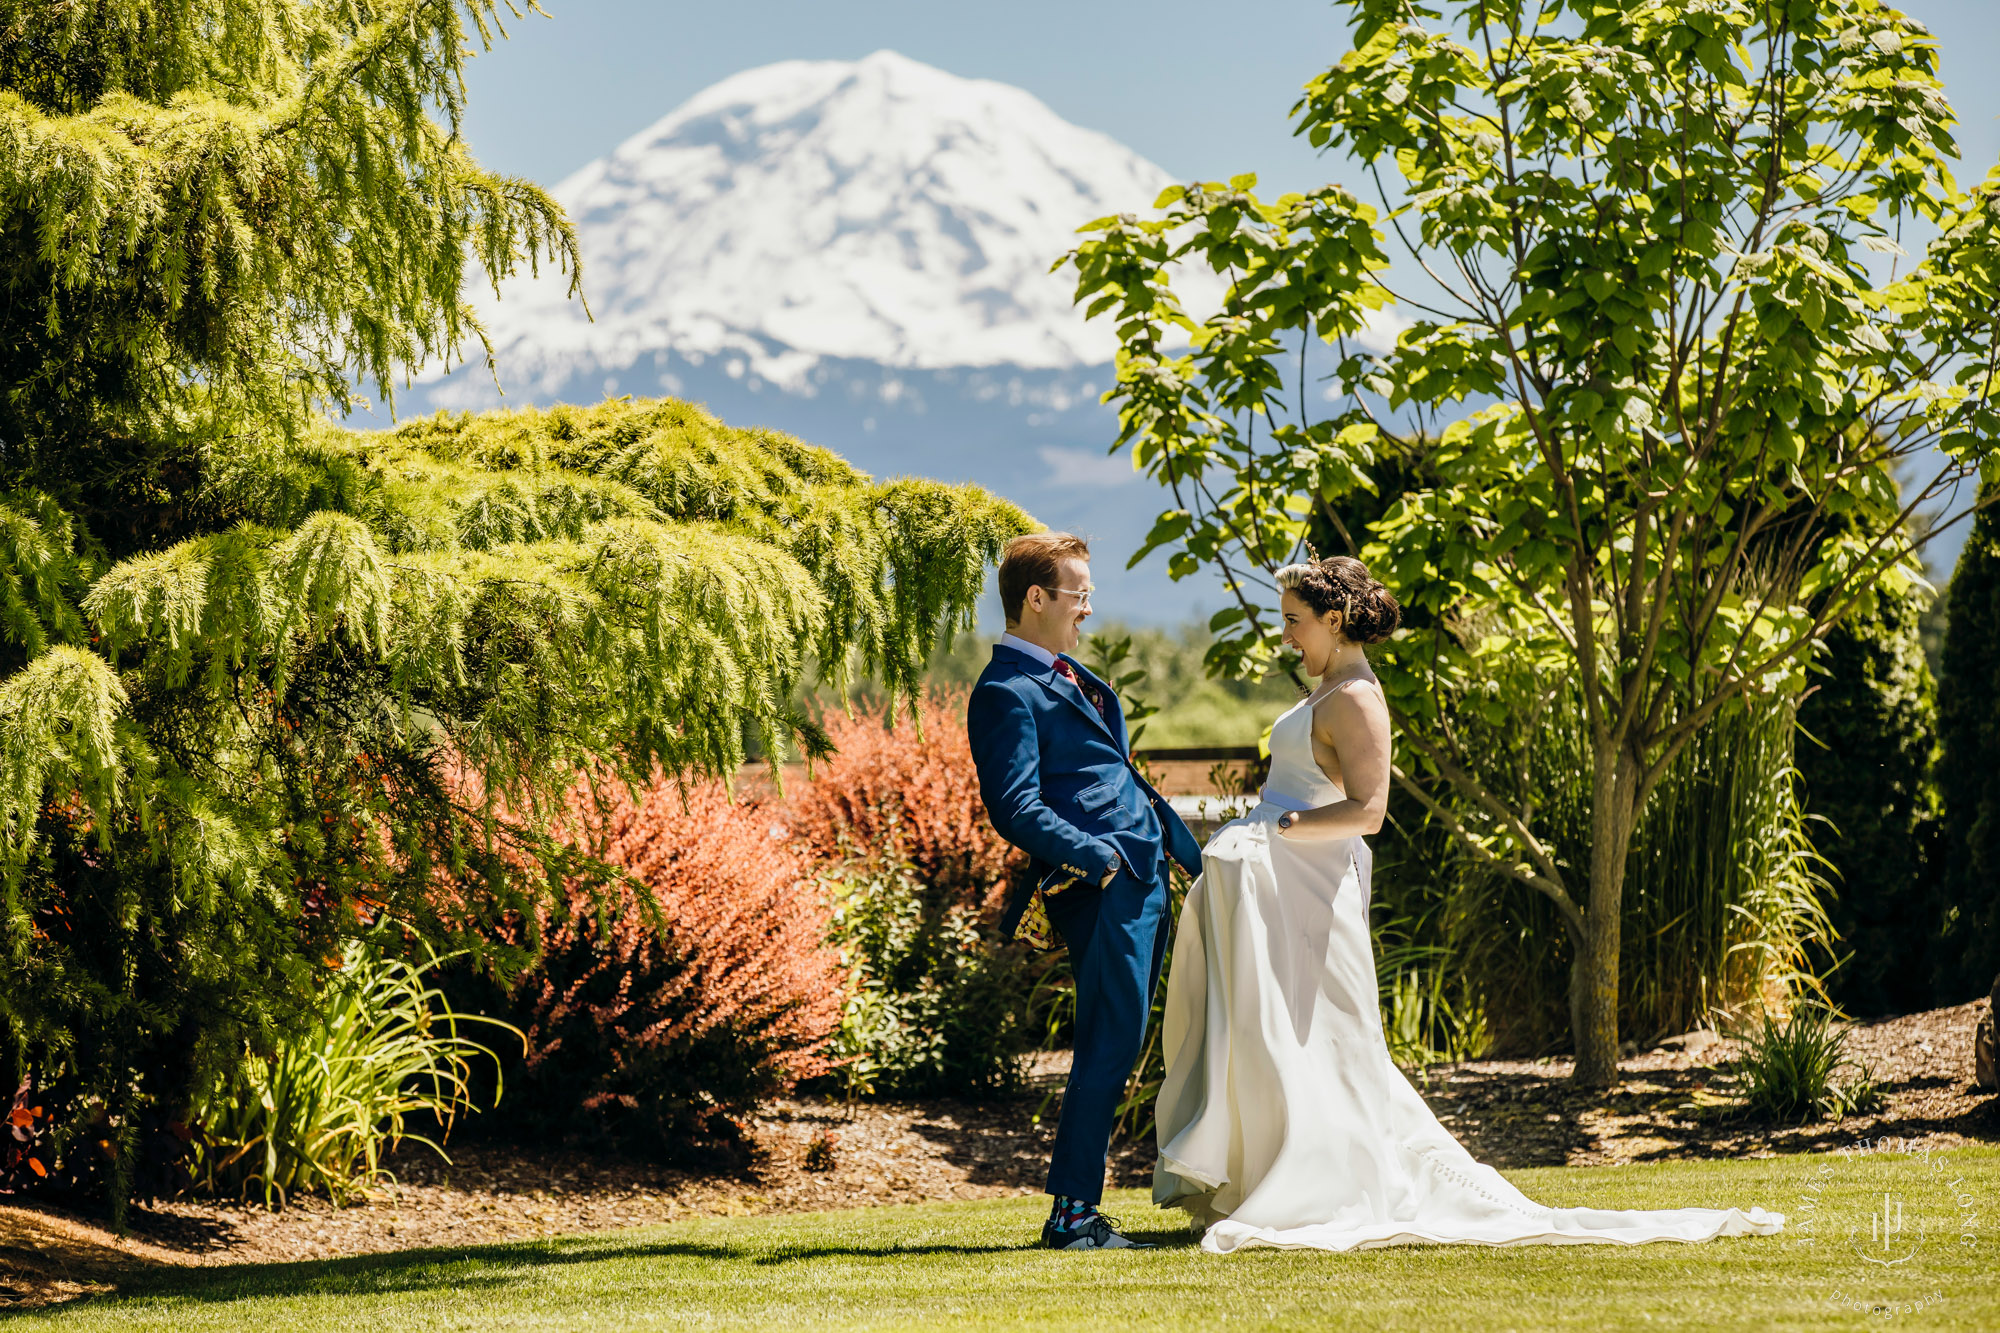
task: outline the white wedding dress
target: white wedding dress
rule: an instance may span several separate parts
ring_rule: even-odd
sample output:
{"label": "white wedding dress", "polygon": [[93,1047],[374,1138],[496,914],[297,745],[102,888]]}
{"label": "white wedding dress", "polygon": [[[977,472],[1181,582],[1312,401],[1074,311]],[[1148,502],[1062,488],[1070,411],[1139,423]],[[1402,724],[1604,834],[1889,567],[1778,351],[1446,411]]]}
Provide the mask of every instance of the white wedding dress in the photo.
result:
{"label": "white wedding dress", "polygon": [[1785,1218],[1760,1208],[1621,1211],[1541,1207],[1472,1156],[1444,1129],[1390,1057],[1383,1033],[1368,922],[1370,851],[1364,840],[1290,841],[1274,828],[1279,815],[1343,799],[1312,758],[1311,709],[1302,701],[1272,727],[1270,776],[1255,810],[1221,829],[1205,848],[1203,872],[1186,899],[1177,929],[1164,1018],[1167,1070],[1159,1101],[1155,1203],[1187,1209],[1205,1229],[1203,1249],[1220,1254],[1251,1246],[1344,1250],[1420,1242],[1488,1244],[1689,1241],[1780,1231]]}

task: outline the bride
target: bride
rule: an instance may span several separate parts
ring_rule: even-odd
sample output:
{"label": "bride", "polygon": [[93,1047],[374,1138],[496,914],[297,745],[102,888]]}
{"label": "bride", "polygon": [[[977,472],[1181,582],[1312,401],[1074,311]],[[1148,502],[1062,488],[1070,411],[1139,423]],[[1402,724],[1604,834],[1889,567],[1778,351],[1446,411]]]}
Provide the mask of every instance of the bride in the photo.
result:
{"label": "bride", "polygon": [[1760,1208],[1617,1211],[1539,1206],[1470,1154],[1444,1129],[1388,1056],[1367,921],[1371,854],[1362,837],[1381,828],[1391,772],[1387,706],[1363,649],[1390,636],[1400,617],[1394,597],[1357,560],[1334,556],[1279,571],[1286,640],[1321,684],[1271,728],[1269,777],[1258,806],[1213,837],[1179,921],[1163,1021],[1167,1069],[1159,1100],[1155,1203],[1186,1209],[1205,1230],[1202,1248],[1221,1254],[1251,1245],[1336,1250],[1420,1242],[1491,1244],[1680,1241],[1777,1232],[1785,1219]]}

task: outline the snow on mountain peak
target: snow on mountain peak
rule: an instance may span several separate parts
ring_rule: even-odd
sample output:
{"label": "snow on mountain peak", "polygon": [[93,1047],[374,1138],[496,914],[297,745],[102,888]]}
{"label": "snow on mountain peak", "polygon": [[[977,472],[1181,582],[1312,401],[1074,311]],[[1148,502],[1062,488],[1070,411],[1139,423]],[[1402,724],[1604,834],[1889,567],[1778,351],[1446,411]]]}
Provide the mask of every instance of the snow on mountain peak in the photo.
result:
{"label": "snow on mountain peak", "polygon": [[593,325],[551,276],[511,282],[482,310],[509,388],[544,389],[580,370],[627,367],[642,356],[726,357],[781,387],[801,389],[820,358],[851,358],[903,369],[998,366],[1055,369],[1108,362],[1116,342],[1107,322],[1086,323],[1072,304],[1073,274],[1048,272],[1053,261],[1077,242],[1076,226],[1109,213],[1146,210],[1171,177],[1109,136],[1069,124],[1028,92],[995,81],[962,78],[884,49],[858,61],[789,61],[746,71],[714,85],[553,188],[580,231]]}

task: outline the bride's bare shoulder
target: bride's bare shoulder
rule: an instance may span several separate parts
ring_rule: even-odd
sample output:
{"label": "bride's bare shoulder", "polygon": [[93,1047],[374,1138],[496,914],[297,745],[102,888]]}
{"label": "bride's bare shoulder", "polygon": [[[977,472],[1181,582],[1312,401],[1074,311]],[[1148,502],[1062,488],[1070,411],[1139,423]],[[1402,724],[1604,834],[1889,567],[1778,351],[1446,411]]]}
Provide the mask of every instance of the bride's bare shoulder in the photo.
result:
{"label": "bride's bare shoulder", "polygon": [[1370,675],[1343,682],[1326,693],[1314,706],[1315,721],[1325,728],[1387,718],[1386,699],[1378,679]]}
{"label": "bride's bare shoulder", "polygon": [[1378,678],[1371,674],[1346,680],[1333,687],[1316,702],[1316,711],[1322,710],[1348,708],[1385,703],[1385,696]]}

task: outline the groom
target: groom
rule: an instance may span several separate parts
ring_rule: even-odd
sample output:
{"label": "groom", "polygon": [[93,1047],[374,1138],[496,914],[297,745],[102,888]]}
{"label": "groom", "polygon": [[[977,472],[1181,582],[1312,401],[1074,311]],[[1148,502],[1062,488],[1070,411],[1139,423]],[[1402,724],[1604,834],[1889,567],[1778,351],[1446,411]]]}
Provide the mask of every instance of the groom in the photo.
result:
{"label": "groom", "polygon": [[968,701],[968,732],[984,804],[998,833],[1030,855],[1032,876],[1011,895],[1001,922],[1003,935],[1053,947],[1050,928],[1069,952],[1077,991],[1074,1051],[1046,1188],[1056,1198],[1042,1238],[1047,1247],[1069,1250],[1137,1247],[1096,1210],[1102,1196],[1110,1132],[1125,1086],[1139,1056],[1169,931],[1168,858],[1198,874],[1202,852],[1186,825],[1131,765],[1122,710],[1110,688],[1070,657],[1091,608],[1087,542],[1066,533],[1040,533],[1015,538],[1005,549],[997,578],[1007,629]]}

